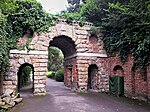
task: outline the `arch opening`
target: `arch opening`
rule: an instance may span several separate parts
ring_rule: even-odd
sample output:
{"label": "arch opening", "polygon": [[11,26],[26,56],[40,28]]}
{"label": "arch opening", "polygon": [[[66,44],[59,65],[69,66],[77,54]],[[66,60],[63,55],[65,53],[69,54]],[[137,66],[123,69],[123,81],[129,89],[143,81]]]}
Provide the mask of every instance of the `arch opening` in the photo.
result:
{"label": "arch opening", "polygon": [[76,54],[75,44],[73,40],[69,37],[64,35],[60,35],[62,36],[54,37],[55,38],[51,41],[50,42],[49,46],[53,46],[58,48],[62,50],[61,51],[63,52],[65,58],[73,55]]}
{"label": "arch opening", "polygon": [[131,79],[132,83],[132,96],[135,97],[139,97],[139,100],[141,98],[145,100],[146,100],[149,98],[147,97],[148,93],[148,88],[147,73],[147,69],[145,68],[139,69],[136,63],[135,63],[132,68],[132,75],[131,73],[132,77],[132,81]]}
{"label": "arch opening", "polygon": [[124,71],[122,67],[123,66],[117,65],[113,68],[113,75],[109,77],[109,89],[110,93],[116,96],[123,96],[124,94]]}
{"label": "arch opening", "polygon": [[17,73],[18,77],[18,92],[23,95],[25,93],[33,93],[34,85],[34,69],[33,65],[26,63],[22,64],[19,68],[18,75]]}
{"label": "arch opening", "polygon": [[87,86],[88,90],[91,89],[96,89],[96,87],[98,80],[98,69],[97,65],[93,64],[89,66],[88,71],[88,88]]}
{"label": "arch opening", "polygon": [[124,71],[122,67],[120,65],[116,65],[113,70],[114,75],[117,76],[123,76],[124,75]]}
{"label": "arch opening", "polygon": [[46,75],[48,78],[55,79],[57,81],[63,82],[64,80],[64,66],[63,64],[64,60],[64,56],[62,52],[59,48],[55,47],[49,46],[48,51],[48,63],[47,67],[48,71],[47,71]]}
{"label": "arch opening", "polygon": [[[62,66],[58,68],[57,71],[63,71],[64,73],[64,77],[63,75],[64,80],[63,80],[65,85],[68,86],[70,86],[71,88],[72,84],[72,68],[69,68],[68,70],[68,66],[72,65],[74,57],[76,53],[75,43],[72,39],[72,38],[69,37],[64,35],[59,35],[61,36],[54,37],[53,40],[50,41],[49,45],[49,49],[52,48],[56,47],[54,48],[56,49],[57,47],[60,51],[61,50],[62,53],[59,54],[63,54],[63,59],[60,64],[57,65],[61,66],[60,65]],[[54,73],[55,71],[55,78],[57,81],[56,77],[57,73],[55,69]],[[51,66],[49,62],[48,65],[49,66]],[[54,61],[54,58],[51,59]],[[57,60],[59,58],[58,56]],[[49,52],[50,54],[50,51]]]}
{"label": "arch opening", "polygon": [[64,56],[62,52],[59,48],[50,46],[48,49],[48,71],[57,71],[57,70],[65,68],[63,66],[63,64]]}

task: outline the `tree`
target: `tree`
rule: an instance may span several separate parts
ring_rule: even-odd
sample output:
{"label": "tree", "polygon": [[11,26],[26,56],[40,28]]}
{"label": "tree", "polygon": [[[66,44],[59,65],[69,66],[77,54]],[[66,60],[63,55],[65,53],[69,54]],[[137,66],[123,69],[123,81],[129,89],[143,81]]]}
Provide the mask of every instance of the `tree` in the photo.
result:
{"label": "tree", "polygon": [[74,13],[78,12],[79,13],[83,3],[85,3],[85,0],[67,0],[69,5],[68,9],[67,7],[67,12],[70,13]]}
{"label": "tree", "polygon": [[113,0],[115,1],[109,0],[87,0],[85,6],[84,4],[81,10],[82,14],[82,15],[86,17],[86,20],[93,22],[96,26],[101,27],[104,34],[104,38],[103,39],[105,48],[109,54],[110,55],[119,55],[124,62],[129,54],[132,54],[134,57],[137,64],[139,68],[143,68],[149,65],[150,55],[150,48],[149,50],[150,42],[150,4],[149,0],[127,0],[129,1],[121,0]]}
{"label": "tree", "polygon": [[12,1],[14,0],[1,0],[0,3],[0,46],[1,44],[0,49],[0,73],[1,75],[5,74],[6,70],[8,70],[9,62],[8,63],[9,59],[9,48],[11,48],[13,41],[13,39],[11,37],[12,26],[9,24],[7,19],[8,15],[14,13],[15,9],[17,6],[14,4],[16,3]]}
{"label": "tree", "polygon": [[48,52],[49,50],[48,59],[48,70],[51,71],[56,71],[63,68],[63,57],[64,59],[63,55],[60,50],[54,47],[49,47]]}

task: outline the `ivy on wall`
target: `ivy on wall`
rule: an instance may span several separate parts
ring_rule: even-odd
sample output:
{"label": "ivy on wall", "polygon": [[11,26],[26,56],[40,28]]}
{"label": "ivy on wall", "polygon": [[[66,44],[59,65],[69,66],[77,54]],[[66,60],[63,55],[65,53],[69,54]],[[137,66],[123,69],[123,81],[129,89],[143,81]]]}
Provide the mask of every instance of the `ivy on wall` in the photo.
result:
{"label": "ivy on wall", "polygon": [[93,22],[95,25],[102,28],[101,30],[104,34],[104,45],[106,50],[110,56],[113,55],[119,55],[124,63],[126,59],[128,55],[128,54],[132,54],[135,59],[135,61],[137,64],[138,68],[143,68],[147,66],[149,66],[150,58],[150,1],[148,0],[126,0],[128,1],[122,0],[113,0],[115,1],[109,0],[86,0],[86,4],[81,8],[82,15],[86,17],[86,20]]}

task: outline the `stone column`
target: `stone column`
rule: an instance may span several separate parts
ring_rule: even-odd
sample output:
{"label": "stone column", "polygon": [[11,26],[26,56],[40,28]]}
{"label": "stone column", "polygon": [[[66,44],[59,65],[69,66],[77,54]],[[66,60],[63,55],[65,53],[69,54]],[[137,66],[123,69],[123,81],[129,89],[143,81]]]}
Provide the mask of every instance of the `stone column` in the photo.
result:
{"label": "stone column", "polygon": [[88,60],[81,59],[83,60],[79,59],[81,60],[79,60],[78,58],[77,63],[77,67],[78,81],[78,88],[79,86],[78,91],[81,92],[86,92],[87,91],[88,79]]}
{"label": "stone column", "polygon": [[[46,77],[47,65],[48,59],[46,58],[42,59],[44,58],[39,58],[41,59],[36,59],[36,63],[34,63],[34,95],[46,95]],[[44,55],[43,57],[45,57]]]}

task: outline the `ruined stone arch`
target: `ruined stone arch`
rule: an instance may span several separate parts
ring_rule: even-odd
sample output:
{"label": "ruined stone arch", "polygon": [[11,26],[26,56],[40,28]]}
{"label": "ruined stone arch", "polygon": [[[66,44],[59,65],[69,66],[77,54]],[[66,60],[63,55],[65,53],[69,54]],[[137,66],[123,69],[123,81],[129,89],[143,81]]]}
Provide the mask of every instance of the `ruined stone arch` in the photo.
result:
{"label": "ruined stone arch", "polygon": [[[28,47],[31,48],[27,50],[27,49],[20,51],[16,49],[10,51],[10,70],[5,81],[6,82],[10,82],[5,84],[5,90],[9,87],[11,87],[11,89],[16,90],[17,88],[17,73],[19,69],[20,66],[25,63],[28,63],[34,66],[34,95],[45,95],[46,93],[46,78],[45,74],[47,70],[48,56],[48,47],[51,46],[57,47],[62,50],[63,53],[65,58],[64,57],[64,62],[65,86],[69,86],[73,89],[78,91],[82,91],[82,90],[86,91],[87,89],[88,66],[91,64],[97,64],[98,70],[99,75],[108,75],[104,73],[104,60],[107,56],[106,52],[103,48],[103,44],[101,39],[99,37],[98,41],[94,39],[89,42],[89,31],[91,27],[91,24],[85,23],[84,27],[79,26],[78,22],[74,22],[71,26],[64,21],[59,21],[56,25],[49,28],[51,32],[45,33],[41,33],[39,34],[35,33]],[[109,80],[103,79],[106,78],[101,76],[100,83],[101,84],[97,83],[98,89],[108,90],[107,84]],[[19,42],[16,44],[21,45],[25,45],[27,37],[23,36],[25,37],[20,37]],[[105,88],[100,88],[103,87]]]}

